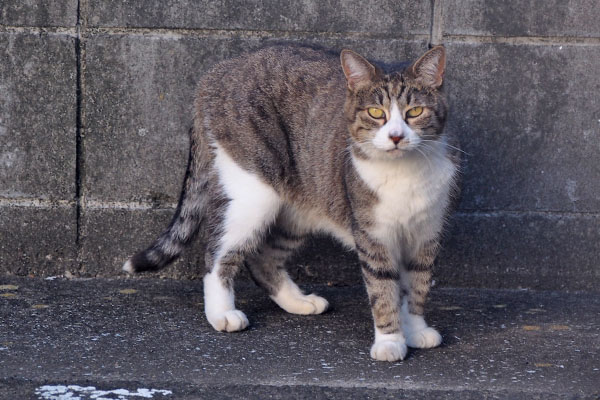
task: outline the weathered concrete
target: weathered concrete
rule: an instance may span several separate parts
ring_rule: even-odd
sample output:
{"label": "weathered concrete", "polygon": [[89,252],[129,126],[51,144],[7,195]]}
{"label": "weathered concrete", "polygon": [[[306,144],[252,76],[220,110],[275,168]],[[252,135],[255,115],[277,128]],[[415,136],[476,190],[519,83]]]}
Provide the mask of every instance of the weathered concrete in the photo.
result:
{"label": "weathered concrete", "polygon": [[[167,226],[175,210],[168,209],[140,210],[106,209],[85,209],[82,214],[81,221],[81,244],[80,259],[82,263],[81,268],[78,272],[81,276],[92,277],[102,276],[106,277],[124,275],[121,269],[123,263],[137,251],[146,248]],[[194,279],[201,278],[204,273],[204,256],[200,250],[201,244],[197,243],[189,247],[184,256],[171,266],[160,272],[160,276]]]}
{"label": "weathered concrete", "polygon": [[76,264],[76,215],[73,200],[75,196],[76,124],[76,63],[74,39],[66,36],[56,35],[38,35],[23,33],[0,33],[0,50],[2,61],[0,65],[0,198],[4,200],[0,204],[0,274],[35,275],[62,274],[65,267]]}
{"label": "weathered concrete", "polygon": [[[3,1],[0,13],[0,46],[4,60],[0,65],[0,236],[5,242],[0,271],[9,274],[58,274],[66,270],[80,276],[118,276],[123,259],[150,242],[166,225],[178,196],[185,167],[194,87],[202,72],[218,61],[274,42],[306,43],[334,49],[352,48],[371,58],[386,61],[413,59],[426,49],[430,31],[432,40],[444,42],[448,50],[447,88],[452,105],[448,128],[460,136],[464,151],[462,202],[435,274],[438,285],[598,290],[598,218],[600,214],[599,155],[600,114],[598,68],[600,56],[599,8],[590,0],[515,2],[490,4],[477,0],[402,3],[388,0],[366,4],[355,1],[243,2],[230,0],[198,4],[190,1],[172,2],[65,1],[61,2]],[[355,257],[327,240],[315,240],[289,264],[291,272],[303,282],[327,282],[333,285],[360,283]],[[202,274],[203,256],[196,245],[175,265],[161,272],[158,276],[197,278]],[[69,262],[52,266],[45,256],[52,253]],[[66,223],[68,234],[58,233]]]}
{"label": "weathered concrete", "polygon": [[469,290],[435,290],[429,307],[428,318],[444,335],[444,343],[439,349],[411,350],[406,361],[391,363],[372,361],[368,354],[372,338],[372,321],[363,288],[330,288],[319,286],[309,288],[327,297],[333,309],[321,316],[294,316],[281,311],[260,289],[247,286],[238,288],[238,306],[249,315],[252,324],[249,330],[234,334],[216,333],[202,315],[203,298],[199,283],[179,281],[124,280],[48,281],[10,278],[2,282],[19,288],[1,288],[0,299],[0,398],[35,398],[49,392],[48,385],[69,385],[135,392],[140,388],[170,390],[171,396],[155,394],[154,398],[190,398],[206,396],[223,399],[241,395],[245,398],[358,398],[493,398],[529,399],[582,398],[596,399],[599,395],[600,363],[600,325],[596,316],[600,311],[600,297],[596,294],[517,291]]}
{"label": "weathered concrete", "polygon": [[[597,291],[600,280],[600,270],[596,261],[600,256],[600,243],[590,239],[600,234],[598,216],[582,214],[569,215],[506,213],[459,213],[452,218],[441,253],[436,264],[434,276],[437,287],[452,287],[523,288],[547,290],[584,290]],[[168,224],[174,210],[122,210],[96,209],[85,211],[82,218],[81,258],[83,262],[80,270],[74,272],[86,277],[110,277],[120,274],[122,263],[136,251],[150,244]],[[303,283],[338,285],[355,285],[363,283],[356,254],[346,250],[333,240],[325,237],[313,237],[288,264],[288,269],[293,277]],[[159,272],[146,275],[174,278],[200,279],[205,271],[203,248],[200,238],[186,251],[181,259]],[[249,280],[243,271],[240,280]]]}
{"label": "weathered concrete", "polygon": [[60,35],[38,35],[22,33],[0,33],[0,109],[0,197],[21,198],[72,199],[75,195],[76,125],[76,59],[74,39]]}
{"label": "weathered concrete", "polygon": [[39,276],[62,275],[67,271],[77,270],[76,223],[76,211],[74,206],[36,207],[8,206],[0,206],[0,276],[9,275],[30,275]]}
{"label": "weathered concrete", "polygon": [[[98,277],[125,276],[121,269],[124,262],[136,251],[147,247],[167,226],[174,212],[172,209],[129,210],[121,209],[89,209],[84,209],[81,219],[80,259],[82,264],[80,269],[71,271],[74,275],[89,277]],[[358,262],[355,254],[346,250],[331,239],[316,237],[308,240],[306,245],[288,264],[288,270],[293,278],[302,282],[335,285],[350,285],[363,283]],[[201,234],[198,239],[186,250],[181,258],[163,270],[156,273],[149,273],[144,276],[195,279],[201,279],[205,273],[204,252]],[[241,282],[250,279],[245,270],[240,275]]]}
{"label": "weathered concrete", "polygon": [[447,89],[452,107],[449,118],[448,129],[460,135],[462,148],[468,153],[464,158],[461,208],[467,210],[599,212],[600,208],[600,165],[596,161],[600,155],[598,140],[600,133],[600,110],[598,70],[600,63],[600,46],[556,46],[460,43],[448,43],[448,70],[446,75]]}
{"label": "weathered concrete", "polygon": [[170,28],[289,31],[383,34],[391,37],[407,34],[428,34],[431,17],[431,5],[427,2],[399,2],[391,0],[378,0],[367,3],[357,0],[346,1],[338,0],[327,2],[312,0],[291,3],[279,0],[257,1],[225,0],[199,3],[189,0],[172,3],[156,0],[140,2],[127,2],[111,0],[102,2],[89,2],[89,22],[92,26]]}
{"label": "weathered concrete", "polygon": [[600,9],[596,0],[569,0],[565,1],[557,0],[523,0],[507,2],[493,2],[482,0],[463,0],[459,2],[451,1],[443,1],[444,33],[456,35],[511,36],[543,36],[600,37]]}
{"label": "weathered concrete", "polygon": [[59,1],[53,0],[3,0],[0,10],[0,25],[19,26],[53,27],[58,26],[74,26],[77,22],[77,12],[78,0],[63,0]]}
{"label": "weathered concrete", "polygon": [[600,241],[596,240],[600,235],[600,221],[597,215],[576,214],[572,215],[559,215],[544,213],[462,213],[454,217],[435,271],[435,278],[440,286],[448,286],[503,288],[524,288],[566,290],[587,290],[598,291],[600,279]]}

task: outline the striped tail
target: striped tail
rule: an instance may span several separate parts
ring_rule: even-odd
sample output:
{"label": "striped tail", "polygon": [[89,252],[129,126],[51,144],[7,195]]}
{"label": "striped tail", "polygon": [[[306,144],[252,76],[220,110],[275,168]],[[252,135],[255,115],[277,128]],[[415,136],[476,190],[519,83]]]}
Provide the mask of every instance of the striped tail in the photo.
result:
{"label": "striped tail", "polygon": [[163,232],[153,244],[146,249],[137,253],[123,265],[123,270],[129,273],[133,273],[145,271],[155,271],[163,268],[176,259],[184,249],[195,237],[203,220],[208,202],[207,188],[208,184],[208,175],[205,170],[210,156],[200,143],[195,142],[194,131],[190,135],[191,144],[187,168],[182,190],[175,214],[167,229]]}

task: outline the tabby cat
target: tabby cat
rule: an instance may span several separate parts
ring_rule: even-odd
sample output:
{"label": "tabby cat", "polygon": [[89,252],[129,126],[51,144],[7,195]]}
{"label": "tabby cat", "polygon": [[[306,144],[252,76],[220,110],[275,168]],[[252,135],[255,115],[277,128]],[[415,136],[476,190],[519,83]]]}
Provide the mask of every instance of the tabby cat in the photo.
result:
{"label": "tabby cat", "polygon": [[389,74],[351,50],[343,50],[340,55],[304,47],[273,46],[218,64],[201,78],[196,99],[188,169],[177,209],[170,225],[149,248],[134,255],[122,268],[129,273],[162,268],[175,259],[192,240],[201,226],[207,243],[206,258],[207,273],[204,279],[205,312],[209,323],[218,331],[234,332],[245,329],[249,323],[245,314],[234,306],[234,278],[239,269],[246,265],[255,281],[267,291],[273,301],[288,312],[298,314],[320,314],[328,308],[327,300],[315,294],[305,294],[290,278],[283,265],[310,232],[327,232],[358,253],[375,324],[375,340],[370,352],[373,359],[393,361],[405,358],[407,347],[430,348],[441,344],[441,334],[426,324],[422,313],[431,282],[431,269],[455,180],[456,166],[449,151],[448,136],[442,133],[448,109],[441,90],[445,64],[445,49],[436,46],[413,63]]}

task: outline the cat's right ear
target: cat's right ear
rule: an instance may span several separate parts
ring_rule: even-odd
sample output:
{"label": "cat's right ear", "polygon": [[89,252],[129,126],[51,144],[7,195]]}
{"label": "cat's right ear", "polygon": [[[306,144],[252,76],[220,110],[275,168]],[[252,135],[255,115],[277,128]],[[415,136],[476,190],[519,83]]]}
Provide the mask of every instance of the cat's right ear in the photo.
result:
{"label": "cat's right ear", "polygon": [[348,87],[350,90],[354,91],[361,86],[371,82],[376,73],[375,67],[364,58],[358,54],[350,50],[344,49],[341,53],[340,58],[342,67],[347,81]]}

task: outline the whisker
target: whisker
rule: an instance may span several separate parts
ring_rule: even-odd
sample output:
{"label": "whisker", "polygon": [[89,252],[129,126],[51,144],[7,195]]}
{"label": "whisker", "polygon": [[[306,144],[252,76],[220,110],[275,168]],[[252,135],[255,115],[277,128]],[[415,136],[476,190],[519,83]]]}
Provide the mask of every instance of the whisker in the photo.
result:
{"label": "whisker", "polygon": [[462,153],[469,156],[473,155],[459,148],[442,141],[434,140],[422,139],[421,138],[422,142],[426,142],[439,143],[445,146],[453,149]]}
{"label": "whisker", "polygon": [[433,166],[430,161],[425,152],[423,151],[417,146],[417,147],[413,148],[417,151],[425,158],[429,165],[430,169],[433,169]]}

